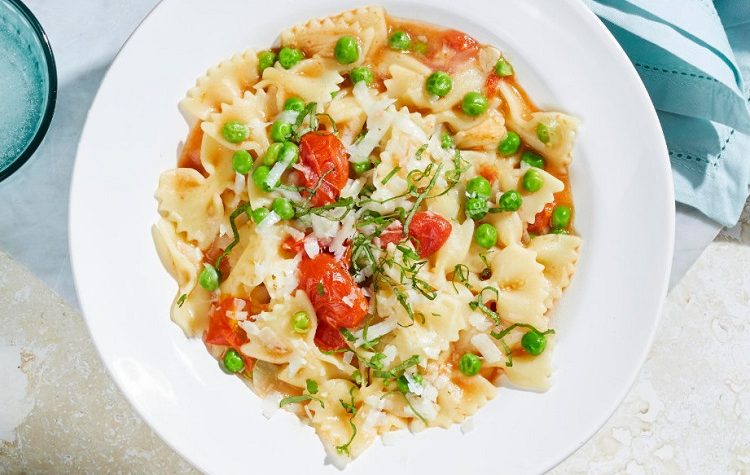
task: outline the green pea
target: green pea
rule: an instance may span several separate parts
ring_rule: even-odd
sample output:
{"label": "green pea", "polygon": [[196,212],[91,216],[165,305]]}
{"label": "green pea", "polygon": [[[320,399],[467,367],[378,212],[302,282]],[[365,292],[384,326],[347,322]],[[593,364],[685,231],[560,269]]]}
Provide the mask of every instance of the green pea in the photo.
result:
{"label": "green pea", "polygon": [[462,101],[462,110],[468,115],[474,117],[481,115],[488,109],[488,100],[484,95],[478,92],[469,92],[464,97]]}
{"label": "green pea", "polygon": [[268,209],[264,207],[258,207],[260,208],[255,208],[252,212],[252,216],[251,216],[254,223],[259,224],[262,222],[269,213]]}
{"label": "green pea", "polygon": [[443,97],[451,91],[452,87],[452,79],[448,74],[442,71],[435,71],[426,79],[426,88],[429,93],[434,96]]}
{"label": "green pea", "polygon": [[447,133],[443,133],[441,136],[441,148],[448,150],[447,149],[455,148],[455,143],[452,137]]}
{"label": "green pea", "polygon": [[537,138],[543,143],[545,144],[549,143],[551,137],[550,136],[551,132],[550,127],[541,122],[537,124],[536,131]]}
{"label": "green pea", "polygon": [[364,173],[372,168],[372,163],[368,160],[363,160],[365,161],[356,162],[352,163],[352,169],[356,175],[360,175]]}
{"label": "green pea", "polygon": [[295,216],[294,208],[291,201],[285,198],[275,198],[272,203],[272,209],[280,218],[286,220],[291,219]]}
{"label": "green pea", "polygon": [[269,167],[273,165],[278,159],[279,154],[284,144],[277,142],[274,143],[270,144],[263,157],[262,160],[263,165],[269,166]]}
{"label": "green pea", "polygon": [[492,191],[490,182],[484,177],[478,176],[468,181],[466,187],[466,193],[473,197],[483,198],[488,199],[490,196]]}
{"label": "green pea", "polygon": [[334,55],[337,61],[342,64],[350,64],[356,62],[359,58],[359,49],[357,41],[353,36],[343,36],[338,39],[334,48]]}
{"label": "green pea", "polygon": [[398,391],[405,394],[409,392],[408,381],[404,375],[401,375],[397,380],[396,382]]}
{"label": "green pea", "polygon": [[459,361],[459,369],[464,375],[469,376],[473,376],[479,373],[482,366],[482,362],[478,356],[472,353],[464,353]]}
{"label": "green pea", "polygon": [[405,51],[410,49],[411,39],[410,35],[406,32],[402,31],[394,31],[390,36],[388,40],[389,47],[395,50],[400,51]]}
{"label": "green pea", "polygon": [[477,227],[474,232],[474,240],[476,244],[483,248],[488,249],[492,247],[497,243],[498,235],[497,231],[493,225],[485,223]]}
{"label": "green pea", "polygon": [[517,211],[521,207],[523,200],[521,195],[515,190],[510,190],[502,194],[498,201],[498,207],[505,211]]}
{"label": "green pea", "polygon": [[235,172],[243,175],[247,174],[251,170],[253,163],[253,159],[251,155],[245,150],[239,150],[235,151],[232,157],[232,166]]}
{"label": "green pea", "polygon": [[228,349],[223,356],[223,365],[225,370],[229,373],[237,373],[241,372],[245,369],[245,365],[244,360],[240,354],[234,349]]}
{"label": "green pea", "polygon": [[277,58],[276,54],[272,51],[261,51],[258,55],[258,72],[261,73],[267,68],[273,66]]}
{"label": "green pea", "polygon": [[285,163],[289,166],[298,162],[299,158],[299,149],[297,145],[292,142],[288,141],[283,143],[278,155],[278,159],[283,163]]}
{"label": "green pea", "polygon": [[488,211],[488,207],[487,202],[485,198],[471,198],[466,200],[465,207],[465,212],[467,217],[475,221],[480,220],[486,215]]}
{"label": "green pea", "polygon": [[524,151],[521,157],[521,162],[526,163],[532,167],[541,168],[545,168],[546,164],[544,158],[537,154],[531,151]]}
{"label": "green pea", "polygon": [[521,143],[520,137],[517,133],[509,130],[503,139],[499,144],[498,149],[499,153],[504,156],[509,156],[515,154],[519,148]]}
{"label": "green pea", "polygon": [[565,228],[569,225],[571,218],[571,207],[564,205],[557,205],[553,210],[551,217],[551,226],[554,228]]}
{"label": "green pea", "polygon": [[266,192],[271,191],[273,187],[268,186],[265,182],[267,178],[270,171],[270,167],[263,165],[259,165],[253,172],[252,177],[253,181],[258,188]]}
{"label": "green pea", "polygon": [[220,276],[218,270],[213,266],[206,264],[201,272],[199,276],[199,283],[206,291],[212,292],[218,289]]}
{"label": "green pea", "polygon": [[291,323],[294,331],[298,333],[305,333],[309,330],[311,323],[310,319],[306,311],[297,311],[292,317]]}
{"label": "green pea", "polygon": [[294,111],[301,112],[305,109],[305,102],[301,98],[297,97],[290,97],[284,102],[283,110],[290,110]]}
{"label": "green pea", "polygon": [[301,51],[295,48],[288,47],[284,47],[279,51],[278,56],[278,60],[282,67],[286,69],[289,69],[295,65],[303,59],[303,55]]}
{"label": "green pea", "polygon": [[537,192],[542,188],[544,184],[544,180],[536,169],[532,168],[532,169],[527,170],[522,179],[522,185],[524,189],[530,192]]}
{"label": "green pea", "polygon": [[546,349],[546,336],[542,333],[536,330],[530,330],[524,334],[521,340],[521,344],[524,350],[531,355],[538,356]]}
{"label": "green pea", "polygon": [[229,143],[240,143],[247,139],[249,135],[249,128],[243,121],[237,120],[230,120],[225,123],[222,128],[222,135]]}
{"label": "green pea", "polygon": [[363,66],[352,68],[349,74],[350,79],[353,85],[357,83],[357,82],[364,81],[367,86],[371,85],[374,79],[374,76],[372,71],[369,67]]}
{"label": "green pea", "polygon": [[317,394],[319,390],[319,387],[317,381],[310,379],[306,379],[306,388],[308,393],[311,394]]}
{"label": "green pea", "polygon": [[283,142],[287,140],[291,137],[292,131],[292,127],[290,123],[284,122],[280,120],[276,120],[272,125],[270,135],[272,140],[276,142]]}
{"label": "green pea", "polygon": [[496,64],[494,70],[496,75],[502,77],[512,76],[514,74],[514,70],[511,64],[504,58],[500,58]]}

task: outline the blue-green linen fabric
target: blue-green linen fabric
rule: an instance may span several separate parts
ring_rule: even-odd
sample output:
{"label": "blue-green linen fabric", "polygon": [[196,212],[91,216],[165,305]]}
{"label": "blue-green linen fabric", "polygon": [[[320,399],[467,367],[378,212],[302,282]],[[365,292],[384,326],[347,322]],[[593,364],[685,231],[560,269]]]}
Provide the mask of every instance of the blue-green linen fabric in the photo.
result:
{"label": "blue-green linen fabric", "polygon": [[657,110],[666,139],[672,167],[677,201],[693,206],[724,226],[737,222],[748,194],[750,179],[750,83],[750,11],[750,0],[584,0],[600,18],[625,50],[641,77]]}

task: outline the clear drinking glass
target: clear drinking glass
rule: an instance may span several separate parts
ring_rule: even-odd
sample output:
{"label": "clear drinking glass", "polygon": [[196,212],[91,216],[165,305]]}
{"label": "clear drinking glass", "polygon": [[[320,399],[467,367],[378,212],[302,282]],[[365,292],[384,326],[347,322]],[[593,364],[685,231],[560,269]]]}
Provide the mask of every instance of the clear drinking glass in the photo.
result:
{"label": "clear drinking glass", "polygon": [[0,181],[9,176],[28,160],[42,140],[49,126],[54,110],[57,88],[57,78],[54,58],[47,36],[38,21],[25,5],[18,0],[0,0]]}

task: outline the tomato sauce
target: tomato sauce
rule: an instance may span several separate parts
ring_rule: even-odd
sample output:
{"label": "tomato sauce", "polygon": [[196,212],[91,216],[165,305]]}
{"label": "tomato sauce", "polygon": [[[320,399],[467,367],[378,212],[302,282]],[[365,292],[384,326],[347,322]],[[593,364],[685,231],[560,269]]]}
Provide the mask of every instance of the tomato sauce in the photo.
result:
{"label": "tomato sauce", "polygon": [[468,63],[477,59],[480,46],[478,42],[470,36],[457,30],[441,28],[430,24],[389,18],[389,35],[395,31],[404,31],[410,34],[412,45],[411,55],[433,69],[451,72],[459,70]]}

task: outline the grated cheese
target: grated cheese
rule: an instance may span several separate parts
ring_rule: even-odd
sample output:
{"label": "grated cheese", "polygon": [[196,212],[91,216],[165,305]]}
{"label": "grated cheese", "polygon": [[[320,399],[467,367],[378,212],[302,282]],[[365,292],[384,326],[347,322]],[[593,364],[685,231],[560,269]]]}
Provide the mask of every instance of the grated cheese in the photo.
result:
{"label": "grated cheese", "polygon": [[285,110],[278,115],[276,120],[279,121],[291,124],[294,124],[298,118],[299,112],[294,110]]}
{"label": "grated cheese", "polygon": [[490,336],[484,333],[483,333],[472,336],[471,341],[472,345],[481,353],[487,363],[496,363],[502,360],[502,354],[492,340]]}
{"label": "grated cheese", "polygon": [[259,231],[263,231],[268,230],[272,226],[281,221],[281,219],[278,214],[271,210],[262,221],[257,225],[256,230]]}
{"label": "grated cheese", "polygon": [[315,214],[311,214],[311,223],[315,237],[319,239],[326,239],[335,237],[339,230],[339,223],[328,219],[322,216]]}
{"label": "grated cheese", "polygon": [[310,235],[304,239],[303,247],[308,257],[313,258],[317,256],[320,252],[320,248],[317,240],[314,236]]}
{"label": "grated cheese", "polygon": [[[390,318],[368,327],[367,338],[370,340],[377,338],[389,333],[395,329],[397,325],[396,318]],[[352,333],[357,339],[354,344],[356,348],[366,342],[362,339],[363,333],[363,329],[362,329]]]}

